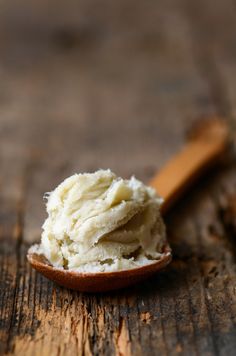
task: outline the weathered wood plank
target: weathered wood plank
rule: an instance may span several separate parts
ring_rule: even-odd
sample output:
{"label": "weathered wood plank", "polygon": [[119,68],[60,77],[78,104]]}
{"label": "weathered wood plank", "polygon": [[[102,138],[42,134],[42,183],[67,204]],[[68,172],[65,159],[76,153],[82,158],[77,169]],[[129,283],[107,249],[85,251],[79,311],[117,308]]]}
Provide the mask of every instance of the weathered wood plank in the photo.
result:
{"label": "weathered wood plank", "polygon": [[[39,239],[41,225],[45,215],[42,198],[44,192],[51,189],[62,179],[75,171],[93,170],[102,167],[110,167],[119,174],[129,176],[134,173],[145,181],[178,149],[183,141],[185,131],[196,116],[216,113],[233,114],[234,85],[230,75],[235,70],[232,61],[236,55],[230,52],[230,60],[220,63],[225,46],[231,52],[230,30],[235,28],[230,12],[233,7],[229,0],[227,10],[221,11],[223,6],[217,1],[217,7],[211,13],[210,1],[202,2],[198,12],[183,1],[175,4],[169,1],[141,3],[125,1],[112,5],[106,0],[98,7],[88,0],[66,7],[61,2],[48,6],[55,16],[47,17],[43,1],[34,8],[27,0],[21,8],[4,3],[1,26],[7,40],[0,40],[3,55],[0,61],[0,70],[4,73],[2,83],[6,89],[4,93],[0,92],[1,108],[0,139],[1,166],[0,183],[1,217],[0,222],[1,240],[0,336],[2,353],[25,355],[71,354],[116,355],[177,355],[234,354],[236,306],[235,287],[236,276],[234,251],[232,247],[232,234],[233,218],[230,214],[229,199],[235,192],[235,170],[230,159],[220,169],[212,172],[187,194],[167,219],[175,258],[173,264],[164,272],[141,285],[129,290],[100,295],[89,295],[68,291],[53,284],[31,270],[24,257],[29,244]],[[217,29],[219,18],[222,22],[222,35]],[[209,18],[211,27],[205,27]],[[213,61],[216,69],[210,69]],[[203,36],[206,31],[211,38]],[[224,85],[218,80],[223,77]],[[31,21],[24,21],[30,15]],[[229,90],[229,97],[223,94]],[[214,45],[208,46],[213,39]]]}
{"label": "weathered wood plank", "polygon": [[[208,203],[213,220],[208,229],[208,233],[214,243],[212,261],[202,263],[203,276],[205,277],[205,288],[209,313],[211,320],[212,333],[214,336],[216,349],[222,354],[233,354],[235,349],[235,294],[232,289],[235,284],[235,254],[232,242],[233,237],[231,229],[227,229],[227,224],[223,214],[223,220],[221,217],[223,210],[230,208],[230,203],[234,197],[235,181],[236,177],[235,166],[235,158],[232,157],[231,162],[228,167],[224,167],[223,173],[218,178],[217,183],[212,192],[212,201]],[[218,1],[214,5],[214,7],[210,7],[209,3],[199,3],[192,7],[186,2],[187,12],[189,16],[190,29],[193,37],[193,49],[195,50],[197,62],[203,75],[208,78],[209,86],[214,101],[219,113],[227,115],[230,125],[234,128],[234,112],[233,108],[234,104],[229,95],[229,87],[231,90],[233,84],[233,80],[232,72],[230,77],[225,75],[228,71],[232,62],[234,55],[231,51],[231,43],[235,29],[235,22],[233,18],[234,3],[230,1],[224,4]],[[235,216],[231,214],[229,218],[230,227],[234,225]],[[199,226],[203,226],[206,219],[201,218],[199,221]],[[216,253],[216,243],[221,249]],[[207,250],[208,256],[211,256],[211,251]],[[201,6],[205,7],[204,11],[200,10]],[[232,134],[235,140],[235,131]],[[206,235],[204,235],[204,242],[206,239]]]}

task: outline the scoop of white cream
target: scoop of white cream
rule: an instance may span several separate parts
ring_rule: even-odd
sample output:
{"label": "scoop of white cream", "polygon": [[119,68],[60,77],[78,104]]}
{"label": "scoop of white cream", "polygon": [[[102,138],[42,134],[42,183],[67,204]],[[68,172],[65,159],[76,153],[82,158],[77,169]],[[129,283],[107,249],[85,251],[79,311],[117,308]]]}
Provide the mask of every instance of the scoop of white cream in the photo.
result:
{"label": "scoop of white cream", "polygon": [[154,262],[160,258],[163,244],[165,240],[165,227],[160,214],[160,207],[162,200],[152,188],[146,186],[141,182],[133,177],[129,181],[118,177],[109,170],[100,170],[94,173],[76,174],[66,179],[52,192],[47,194],[47,209],[48,217],[44,223],[40,250],[50,262],[54,266],[82,272],[104,272],[128,269],[137,267]]}

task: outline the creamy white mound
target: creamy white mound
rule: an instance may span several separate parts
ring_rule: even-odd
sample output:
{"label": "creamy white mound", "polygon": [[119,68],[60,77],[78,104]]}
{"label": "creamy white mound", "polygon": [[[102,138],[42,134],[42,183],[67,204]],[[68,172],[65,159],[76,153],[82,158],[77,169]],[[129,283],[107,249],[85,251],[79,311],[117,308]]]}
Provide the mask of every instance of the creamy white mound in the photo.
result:
{"label": "creamy white mound", "polygon": [[41,244],[38,251],[44,254],[53,266],[81,272],[102,272],[115,271],[134,268],[154,262],[160,258],[163,244],[165,240],[165,227],[160,214],[160,207],[162,200],[152,188],[146,186],[134,177],[129,180],[125,180],[117,176],[109,170],[100,170],[94,173],[76,174],[66,179],[52,192],[47,194],[47,201],[46,205],[48,216],[43,225]]}

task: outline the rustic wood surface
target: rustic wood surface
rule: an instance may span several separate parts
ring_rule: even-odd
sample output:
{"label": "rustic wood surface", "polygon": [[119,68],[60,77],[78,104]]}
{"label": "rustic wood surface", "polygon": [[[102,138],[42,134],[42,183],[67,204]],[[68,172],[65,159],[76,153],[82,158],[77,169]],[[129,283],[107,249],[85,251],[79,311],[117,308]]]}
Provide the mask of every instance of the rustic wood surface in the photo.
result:
{"label": "rustic wood surface", "polygon": [[52,189],[65,177],[79,171],[89,171],[109,167],[120,175],[127,177],[134,174],[145,182],[180,148],[185,139],[186,131],[196,119],[213,114],[225,116],[233,126],[236,121],[236,23],[235,19],[236,3],[232,0],[205,0],[193,1],[183,0],[139,1],[125,0],[114,2],[108,0],[94,1],[31,1],[11,2],[1,1],[0,22],[0,240],[0,354],[5,355],[124,355],[235,355],[236,344],[236,168],[233,154],[226,157],[220,166],[195,185],[169,215],[166,220],[174,253],[173,263],[162,273],[134,288],[112,293],[93,295],[79,293],[60,288],[31,269],[26,260],[26,251],[31,243],[40,239],[41,226],[45,215],[43,193]]}

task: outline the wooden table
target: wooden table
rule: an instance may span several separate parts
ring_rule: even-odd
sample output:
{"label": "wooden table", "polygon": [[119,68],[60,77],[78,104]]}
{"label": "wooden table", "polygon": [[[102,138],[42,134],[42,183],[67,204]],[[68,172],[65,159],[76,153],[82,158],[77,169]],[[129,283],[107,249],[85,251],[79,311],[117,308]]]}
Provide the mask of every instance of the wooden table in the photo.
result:
{"label": "wooden table", "polygon": [[146,181],[183,145],[186,131],[196,119],[209,115],[224,115],[233,125],[236,108],[236,23],[235,18],[236,2],[229,0],[172,1],[168,0],[139,2],[128,0],[113,2],[108,0],[96,1],[65,2],[61,0],[32,2],[24,0],[18,3],[2,1],[0,16],[0,210],[0,353],[12,355],[71,355],[236,355],[236,238],[236,169],[233,157],[225,159],[223,164],[203,178],[171,212],[166,220],[174,253],[173,263],[165,271],[135,288],[104,294],[83,294],[63,289],[42,277],[30,268],[26,260],[26,252],[31,243],[39,240],[45,213],[43,193],[52,190],[61,180],[75,172],[89,171],[109,167],[124,178],[134,174],[140,179]]}

